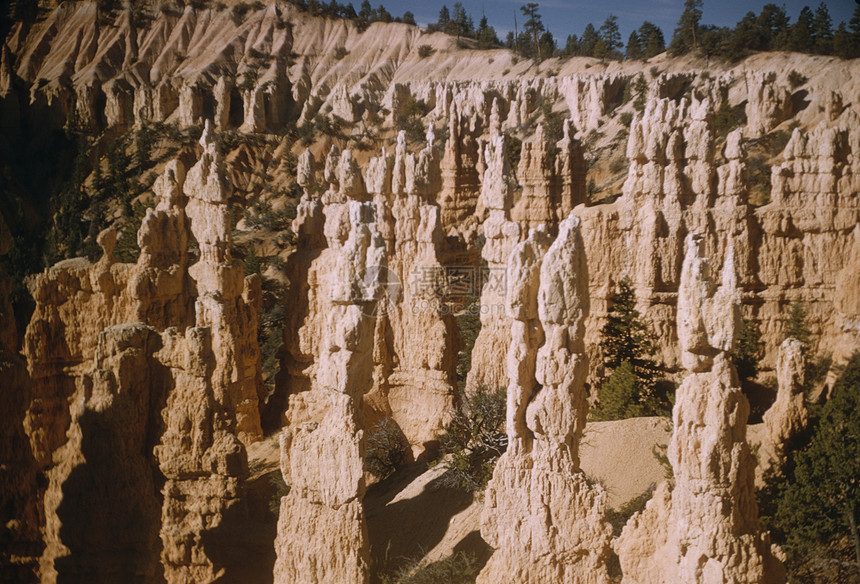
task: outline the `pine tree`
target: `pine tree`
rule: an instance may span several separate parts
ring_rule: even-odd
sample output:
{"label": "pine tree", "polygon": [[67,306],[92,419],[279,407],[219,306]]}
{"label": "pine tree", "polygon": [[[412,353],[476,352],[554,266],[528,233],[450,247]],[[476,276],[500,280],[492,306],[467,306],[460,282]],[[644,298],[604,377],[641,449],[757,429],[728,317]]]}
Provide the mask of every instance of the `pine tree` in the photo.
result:
{"label": "pine tree", "polygon": [[461,36],[469,36],[471,27],[469,25],[469,18],[462,3],[456,1],[453,5],[451,20],[449,27],[449,34],[455,35],[459,38]]}
{"label": "pine tree", "polygon": [[657,367],[650,358],[655,352],[647,326],[640,318],[640,314],[635,307],[636,301],[632,283],[628,277],[618,283],[618,290],[610,299],[611,305],[607,317],[607,321],[601,331],[602,337],[601,346],[604,356],[604,365],[612,370],[627,360],[637,371],[650,372],[657,371]]}
{"label": "pine tree", "polygon": [[786,547],[792,557],[809,556],[844,563],[852,554],[856,566],[860,566],[860,536],[857,531],[860,520],[860,353],[854,353],[834,387],[832,396],[822,408],[820,419],[808,446],[791,456],[787,465],[786,482],[779,490],[773,524],[786,538]]}
{"label": "pine tree", "polygon": [[549,58],[553,57],[557,49],[557,47],[553,36],[551,32],[547,31],[541,35],[539,43],[539,53],[545,58]]}
{"label": "pine tree", "polygon": [[479,23],[476,37],[481,48],[489,48],[498,46],[500,43],[493,26],[489,26],[488,21],[486,16],[483,16]]}
{"label": "pine tree", "polygon": [[601,385],[599,391],[599,403],[590,412],[593,419],[597,421],[609,421],[649,415],[648,408],[639,403],[640,382],[630,362],[622,362]]}
{"label": "pine tree", "polygon": [[565,56],[575,56],[580,54],[580,50],[579,41],[576,35],[568,35],[566,42],[564,52]]}
{"label": "pine tree", "polygon": [[737,343],[732,353],[732,360],[737,370],[738,376],[741,381],[754,378],[758,372],[758,364],[764,344],[761,340],[761,336],[759,328],[754,321],[743,319],[741,323],[741,327]]}
{"label": "pine tree", "polygon": [[439,10],[439,18],[438,23],[441,28],[445,28],[445,25],[451,21],[451,13],[448,9],[448,6],[444,5]]}
{"label": "pine tree", "polygon": [[374,12],[370,3],[369,0],[363,0],[360,6],[357,16],[357,26],[360,32],[367,29],[373,17]]}
{"label": "pine tree", "polygon": [[373,15],[373,10],[369,0],[363,0],[360,6],[360,9],[358,14],[359,18],[364,19],[369,21]]}
{"label": "pine tree", "polygon": [[702,14],[702,8],[703,4],[702,0],[685,0],[684,9],[680,18],[670,46],[670,51],[675,55],[680,55],[688,53],[696,49],[698,45],[698,36]]}
{"label": "pine tree", "polygon": [[788,28],[789,19],[784,8],[773,4],[767,4],[763,8],[756,20],[756,25],[763,44],[762,50],[780,50],[779,42],[783,42]]}
{"label": "pine tree", "polygon": [[811,339],[811,333],[807,321],[808,313],[804,302],[798,298],[791,303],[787,317],[783,322],[784,328],[784,339],[793,338],[799,341],[808,347]]}
{"label": "pine tree", "polygon": [[626,45],[625,58],[628,60],[641,60],[644,54],[637,31],[632,31],[629,37]]}
{"label": "pine tree", "polygon": [[583,56],[595,56],[595,47],[600,39],[594,26],[590,23],[588,23],[585,28],[579,43],[579,54]]}
{"label": "pine tree", "polygon": [[758,51],[766,49],[766,39],[761,33],[757,20],[757,16],[752,12],[748,12],[737,24],[732,32],[728,49],[728,58],[731,60],[737,60],[745,56],[752,51]]}
{"label": "pine tree", "polygon": [[525,34],[529,36],[534,51],[536,51],[538,60],[542,60],[540,48],[540,36],[545,30],[541,17],[538,11],[539,4],[532,2],[520,7],[520,10],[527,19],[524,25]]}
{"label": "pine tree", "polygon": [[852,59],[860,56],[860,51],[858,51],[858,43],[852,34],[848,32],[844,22],[839,24],[838,28],[834,34],[833,43],[833,54],[843,59]]}
{"label": "pine tree", "polygon": [[374,16],[373,20],[381,22],[389,23],[393,21],[393,17],[384,6],[380,4],[374,12]]}
{"label": "pine tree", "polygon": [[601,330],[602,338],[600,345],[604,356],[604,366],[613,371],[598,389],[598,405],[593,414],[596,419],[618,419],[624,417],[665,414],[670,407],[667,399],[657,393],[657,378],[661,368],[651,359],[655,351],[648,328],[635,307],[635,295],[630,280],[626,278],[619,283],[617,291],[612,297],[606,323]]}
{"label": "pine tree", "polygon": [[643,112],[645,108],[647,95],[648,86],[644,76],[641,72],[637,77],[633,85],[632,91],[636,96],[633,101],[633,108],[638,112]]}
{"label": "pine tree", "polygon": [[852,34],[856,37],[860,37],[860,4],[855,9],[853,13],[852,17],[849,21],[848,27]]}
{"label": "pine tree", "polygon": [[617,54],[617,49],[622,47],[620,30],[619,29],[616,16],[610,14],[599,30],[600,41],[595,56],[602,59],[615,57]]}
{"label": "pine tree", "polygon": [[638,34],[645,59],[649,59],[664,52],[666,49],[664,36],[662,30],[651,22],[645,21],[639,28]]}
{"label": "pine tree", "polygon": [[812,27],[815,52],[822,54],[830,54],[832,50],[833,37],[832,20],[826,5],[821,1],[813,16]]}
{"label": "pine tree", "polygon": [[809,52],[814,48],[813,25],[814,16],[811,10],[808,6],[804,6],[799,15],[796,23],[790,27],[786,49],[798,52]]}

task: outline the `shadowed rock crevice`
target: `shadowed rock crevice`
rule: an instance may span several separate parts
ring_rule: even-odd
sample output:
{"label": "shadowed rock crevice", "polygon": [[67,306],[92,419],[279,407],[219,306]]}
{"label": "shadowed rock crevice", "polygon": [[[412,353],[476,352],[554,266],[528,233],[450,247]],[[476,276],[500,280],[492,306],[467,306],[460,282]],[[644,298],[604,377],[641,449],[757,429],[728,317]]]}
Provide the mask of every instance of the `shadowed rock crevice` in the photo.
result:
{"label": "shadowed rock crevice", "polygon": [[[473,496],[461,490],[443,487],[440,483],[439,473],[442,469],[431,471],[422,463],[416,463],[402,468],[389,478],[370,488],[364,502],[366,513],[373,565],[377,579],[382,572],[390,574],[424,556],[438,545],[449,530],[451,519],[473,504]],[[466,542],[461,547],[470,552],[481,549],[480,543]]]}

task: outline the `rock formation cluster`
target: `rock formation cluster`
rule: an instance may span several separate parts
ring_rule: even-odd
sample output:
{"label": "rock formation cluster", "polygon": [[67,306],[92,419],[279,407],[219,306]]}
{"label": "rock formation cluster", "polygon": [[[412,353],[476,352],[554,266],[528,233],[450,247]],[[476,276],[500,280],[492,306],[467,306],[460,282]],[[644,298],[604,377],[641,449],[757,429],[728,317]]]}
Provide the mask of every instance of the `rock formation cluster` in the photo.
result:
{"label": "rock formation cluster", "polygon": [[321,261],[329,264],[328,273],[323,273],[320,291],[323,295],[325,319],[318,366],[310,391],[293,396],[289,410],[289,424],[281,437],[281,466],[286,484],[291,486],[290,493],[282,499],[279,517],[275,581],[285,583],[302,581],[360,583],[369,582],[369,546],[362,502],[366,487],[364,472],[365,441],[363,428],[362,397],[371,389],[373,366],[373,334],[379,301],[386,283],[386,259],[384,242],[376,226],[376,210],[373,203],[350,202],[327,205],[325,230],[328,247]]}
{"label": "rock formation cluster", "polygon": [[[47,127],[112,137],[153,128],[196,137],[156,164],[155,207],[147,210],[137,235],[139,260],[118,262],[114,227],[98,234],[101,259],[68,258],[27,280],[36,307],[25,330],[13,317],[11,280],[0,273],[0,570],[14,581],[213,582],[237,577],[228,566],[235,524],[247,515],[248,448],[269,433],[280,432],[280,475],[290,491],[279,500],[274,581],[367,584],[371,579],[370,542],[363,503],[371,478],[366,463],[368,438],[384,424],[392,429],[410,461],[429,459],[463,391],[507,386],[506,450],[485,492],[480,534],[494,550],[478,582],[607,583],[613,547],[627,583],[779,583],[784,573],[759,520],[754,495],[754,462],[745,436],[749,407],[729,357],[743,317],[759,325],[765,345],[763,367],[775,369],[780,390],[762,425],[772,465],[808,420],[803,398],[807,354],[831,352],[838,363],[860,345],[860,118],[846,88],[821,81],[795,92],[784,71],[732,68],[714,76],[662,62],[647,71],[638,64],[525,63],[505,51],[458,51],[452,39],[400,23],[374,23],[364,32],[349,20],[326,20],[280,2],[238,10],[167,6],[145,19],[130,6],[107,14],[93,2],[63,3],[32,24],[15,23],[0,48],[0,126],[21,131],[15,120],[42,118]],[[580,471],[579,451],[593,382],[602,372],[599,341],[614,291],[627,277],[656,342],[658,361],[685,375],[676,397],[669,457],[674,475],[613,542],[604,493]],[[262,381],[259,339],[263,278],[245,274],[233,241],[235,207],[251,203],[226,175],[246,161],[264,176],[278,141],[285,165],[295,153],[296,217],[280,236],[290,241],[280,369],[270,395]],[[783,336],[785,311],[797,299],[809,309],[810,347]],[[599,187],[601,153],[619,146],[627,132],[621,170]],[[785,131],[786,147],[765,164],[747,153]],[[755,164],[770,166],[769,200],[752,200]],[[745,103],[746,125],[728,130],[718,123],[718,113]],[[471,348],[460,322],[478,311],[480,330]],[[0,216],[0,257],[10,251],[12,230]],[[249,139],[228,158],[218,146],[236,135]],[[643,108],[628,103],[639,79],[647,83]],[[312,134],[310,148],[299,147],[294,130]],[[472,351],[467,376],[458,358]]]}
{"label": "rock formation cluster", "polygon": [[[364,177],[351,159],[351,151],[329,153],[327,168],[322,182],[329,181],[320,199],[311,196],[313,157],[309,152],[302,155],[298,173],[305,192],[293,226],[300,242],[307,242],[308,250],[296,254],[292,269],[297,281],[307,282],[308,288],[297,287],[296,307],[302,307],[293,315],[285,332],[286,360],[283,368],[289,375],[292,396],[312,388],[321,368],[326,328],[342,326],[336,321],[326,322],[331,313],[327,308],[325,282],[338,263],[331,256],[338,247],[330,242],[345,239],[352,221],[347,205],[362,203],[373,218],[375,238],[381,242],[372,263],[366,266],[368,277],[381,279],[381,295],[373,309],[375,325],[362,333],[372,348],[366,359],[373,366],[366,372],[371,381],[358,405],[366,414],[370,431],[381,418],[392,417],[416,456],[420,456],[446,419],[453,402],[456,362],[459,338],[451,312],[444,303],[450,277],[438,259],[443,250],[439,205],[433,204],[428,195],[440,187],[440,155],[431,135],[427,147],[416,153],[407,152],[404,134],[400,136],[393,157],[385,152],[371,160]],[[414,330],[424,331],[422,336],[415,336]]]}
{"label": "rock formation cluster", "polygon": [[545,229],[533,230],[527,239],[516,246],[509,258],[507,312],[512,321],[510,347],[507,354],[508,386],[507,415],[508,449],[498,461],[487,489],[481,531],[483,537],[496,550],[479,577],[478,582],[519,582],[536,583],[571,582],[608,583],[607,561],[610,551],[611,528],[605,518],[605,494],[599,486],[590,485],[579,468],[579,444],[588,410],[585,382],[588,369],[583,340],[584,319],[588,311],[587,270],[578,219],[573,214],[560,223],[558,237],[551,246]]}
{"label": "rock formation cluster", "polygon": [[668,453],[674,476],[674,486],[665,483],[658,488],[645,510],[631,518],[614,546],[620,560],[625,582],[758,582],[784,582],[783,568],[772,552],[768,536],[759,526],[754,495],[754,463],[746,437],[746,422],[750,406],[741,391],[729,356],[739,324],[739,296],[732,249],[728,248],[719,283],[702,249],[700,237],[691,234],[687,238],[678,302],[678,334],[681,347],[681,361],[688,374],[677,391],[673,417],[674,430]]}
{"label": "rock formation cluster", "polygon": [[[32,392],[24,423],[37,468],[47,476],[47,487],[39,492],[45,515],[43,534],[46,547],[40,559],[43,581],[62,580],[67,577],[126,578],[139,574],[147,581],[157,581],[161,570],[170,581],[213,581],[224,572],[207,554],[206,533],[217,530],[227,509],[239,501],[248,467],[243,442],[260,436],[258,398],[259,354],[256,335],[256,313],[259,302],[259,277],[243,277],[241,265],[229,258],[230,222],[219,157],[208,126],[201,140],[203,155],[187,174],[179,161],[171,162],[156,183],[157,207],[148,211],[137,237],[141,250],[137,264],[118,264],[113,254],[117,233],[110,228],[98,236],[104,255],[94,265],[81,258],[59,264],[35,278],[30,286],[38,304],[25,338]],[[199,242],[200,258],[192,264],[187,250],[190,237]],[[120,480],[94,492],[90,486],[108,475]],[[152,478],[154,465],[165,483],[159,487]],[[127,532],[127,524],[140,525],[139,531]]]}

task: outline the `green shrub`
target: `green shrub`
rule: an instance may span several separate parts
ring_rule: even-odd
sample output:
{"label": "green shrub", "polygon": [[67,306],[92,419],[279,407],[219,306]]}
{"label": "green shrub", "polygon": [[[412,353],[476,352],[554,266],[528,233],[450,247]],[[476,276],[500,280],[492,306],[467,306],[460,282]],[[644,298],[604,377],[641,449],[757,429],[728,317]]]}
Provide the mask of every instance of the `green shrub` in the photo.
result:
{"label": "green shrub", "polygon": [[518,167],[521,157],[522,145],[522,141],[510,131],[505,134],[505,148],[507,157],[511,166],[514,170]]}
{"label": "green shrub", "polygon": [[349,54],[349,52],[345,47],[341,46],[340,46],[338,47],[337,47],[334,54],[334,58],[337,60],[341,60],[342,59]]}
{"label": "green shrub", "polygon": [[770,203],[771,181],[771,167],[762,155],[752,155],[748,157],[747,164],[749,187],[749,202],[756,205],[764,205]]}
{"label": "green shrub", "polygon": [[793,338],[799,341],[808,347],[811,340],[811,332],[807,320],[808,314],[805,303],[801,299],[797,298],[790,304],[788,313],[783,321],[784,333],[784,339]]}
{"label": "green shrub", "polygon": [[643,75],[639,74],[634,82],[632,91],[635,95],[632,106],[635,110],[640,113],[644,111],[647,97],[648,85]]}
{"label": "green shrub", "polygon": [[244,275],[247,276],[255,274],[261,275],[262,268],[262,264],[260,259],[253,250],[246,255],[243,261]]}
{"label": "green shrub", "polygon": [[410,561],[399,569],[393,574],[382,574],[380,578],[381,584],[474,584],[481,567],[472,553],[460,551],[442,560],[430,563],[426,563],[421,559]]}
{"label": "green shrub", "polygon": [[440,446],[441,463],[447,470],[440,480],[442,486],[473,492],[482,490],[492,476],[493,469],[498,459],[507,448],[507,436],[505,430],[506,404],[506,390],[502,388],[494,390],[481,386],[472,393],[462,395],[449,423],[445,425],[442,432],[437,436]]}
{"label": "green shrub", "polygon": [[768,153],[771,157],[775,157],[783,152],[791,136],[791,132],[784,130],[780,130],[775,132],[768,137]]}
{"label": "green shrub", "polygon": [[742,104],[734,107],[730,106],[727,101],[723,101],[715,116],[714,128],[718,136],[723,137],[736,128],[746,124],[746,116],[745,109]]}
{"label": "green shrub", "polygon": [[426,138],[426,130],[422,119],[429,112],[429,108],[423,100],[418,100],[410,96],[394,120],[395,128],[399,131],[405,131],[407,139],[411,142],[417,144],[422,144]]}
{"label": "green shrub", "polygon": [[334,138],[344,138],[343,133],[343,129],[345,124],[344,120],[335,114],[333,114],[329,117],[322,113],[317,113],[313,119],[313,127],[317,133],[325,135]]}
{"label": "green shrub", "polygon": [[609,169],[612,174],[618,174],[626,171],[628,167],[627,160],[625,156],[621,155],[614,158],[610,163]]}
{"label": "green shrub", "polygon": [[620,116],[620,121],[622,125],[629,128],[632,122],[633,116],[632,112],[623,112]]}
{"label": "green shrub", "polygon": [[124,218],[124,223],[122,227],[114,250],[114,254],[118,261],[125,263],[136,263],[140,254],[140,249],[137,240],[137,234],[141,226],[146,213],[147,207],[139,202],[134,202],[132,215]]}
{"label": "green shrub", "polygon": [[367,447],[365,459],[365,463],[368,470],[381,480],[392,474],[406,461],[408,452],[408,445],[401,429],[391,417],[385,417],[375,426],[367,441]]}
{"label": "green shrub", "polygon": [[[264,276],[262,280],[262,307],[258,321],[258,343],[261,355],[261,371],[268,395],[272,395],[275,389],[275,378],[280,369],[280,351],[284,341],[284,329],[287,321],[286,302],[286,290],[284,285],[276,279],[268,278]],[[280,258],[273,256],[265,260],[269,267],[278,266]]]}
{"label": "green shrub", "polygon": [[652,454],[659,464],[663,467],[664,473],[664,478],[671,481],[674,477],[674,470],[668,456],[668,445],[664,444],[657,444],[652,447]]}
{"label": "green shrub", "polygon": [[621,505],[618,509],[608,509],[606,515],[608,520],[613,528],[613,535],[617,537],[621,534],[622,529],[633,515],[644,510],[647,503],[652,497],[656,487],[653,483],[646,491]]}
{"label": "green shrub", "polygon": [[633,366],[629,361],[624,361],[614,369],[610,375],[600,386],[598,390],[598,403],[591,411],[592,418],[597,421],[617,420],[648,415],[646,408],[640,401],[640,395],[643,394],[640,380],[635,373]]}
{"label": "green shrub", "polygon": [[598,405],[591,411],[595,420],[611,420],[641,416],[664,415],[671,411],[671,399],[656,380],[661,370],[651,357],[656,352],[647,325],[640,318],[631,281],[626,277],[618,285],[618,289],[610,300],[611,305],[607,315],[607,321],[601,331],[602,339],[600,344],[604,357],[604,366],[612,372],[598,389]]}
{"label": "green shrub", "polygon": [[284,496],[288,495],[290,491],[290,486],[286,485],[280,470],[274,470],[269,473],[268,477],[269,483],[272,488],[272,493],[268,507],[270,512],[276,517],[278,517],[280,512],[281,500]]}
{"label": "green shrub", "polygon": [[731,356],[741,382],[750,379],[755,378],[758,372],[758,363],[762,355],[764,344],[761,340],[761,334],[758,326],[755,322],[746,319],[742,319],[740,332]]}
{"label": "green shrub", "polygon": [[773,497],[762,501],[764,521],[771,530],[776,541],[782,545],[788,556],[787,567],[795,582],[856,582],[860,576],[860,537],[857,526],[860,521],[860,404],[860,353],[854,353],[834,387],[832,397],[822,408],[808,444],[789,454],[782,479],[760,493],[760,497]]}
{"label": "green shrub", "polygon": [[237,25],[241,24],[244,20],[251,9],[251,5],[244,2],[240,2],[233,6],[231,10],[231,15],[234,22]]}
{"label": "green shrub", "polygon": [[418,54],[420,58],[427,58],[433,54],[434,50],[430,45],[424,44],[418,47]]}
{"label": "green shrub", "polygon": [[274,231],[283,231],[288,232],[288,237],[291,236],[291,229],[292,221],[296,216],[296,206],[295,201],[290,201],[278,211],[273,210],[271,204],[266,200],[260,199],[255,203],[242,211],[246,229],[251,230]]}
{"label": "green shrub", "polygon": [[463,348],[458,352],[457,374],[458,386],[462,392],[465,385],[467,375],[471,368],[471,363],[472,351],[474,344],[481,329],[480,312],[480,298],[475,294],[471,294],[467,298],[463,309],[456,316],[456,320],[463,344]]}
{"label": "green shrub", "polygon": [[790,85],[793,90],[800,86],[804,84],[808,81],[808,78],[795,70],[791,70],[788,76],[788,80]]}

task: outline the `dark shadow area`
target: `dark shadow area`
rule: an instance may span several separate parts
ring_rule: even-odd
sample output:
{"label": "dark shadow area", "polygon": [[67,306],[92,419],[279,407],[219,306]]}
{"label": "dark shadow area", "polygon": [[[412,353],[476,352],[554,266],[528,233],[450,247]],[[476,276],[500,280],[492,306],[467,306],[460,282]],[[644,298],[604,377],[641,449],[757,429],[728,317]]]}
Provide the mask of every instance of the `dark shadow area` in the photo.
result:
{"label": "dark shadow area", "polygon": [[[38,470],[23,423],[30,398],[29,386],[31,382],[23,359],[6,351],[11,348],[0,343],[0,375],[4,379],[0,393],[0,418],[4,421],[0,426],[0,459],[3,463],[0,467],[0,576],[0,580],[30,584],[38,582],[37,572],[38,560],[44,548],[39,527],[41,500],[44,487],[39,480],[45,478]],[[4,277],[0,273],[0,283]]]}
{"label": "dark shadow area", "polygon": [[216,581],[220,584],[267,584],[273,582],[273,574],[275,559],[274,545],[277,517],[273,521],[268,514],[258,515],[258,507],[252,495],[252,490],[248,484],[247,496],[229,506],[223,513],[222,520],[218,527],[201,535],[206,556],[217,566],[224,568],[224,575]]}
{"label": "dark shadow area", "polygon": [[801,111],[805,109],[809,106],[811,100],[807,99],[809,92],[806,90],[801,90],[792,94],[791,98],[792,104],[792,111],[794,115]]}
{"label": "dark shadow area", "polygon": [[777,390],[775,383],[772,385],[767,385],[750,380],[746,380],[741,383],[742,391],[749,401],[750,407],[750,413],[747,424],[757,424],[763,421],[762,416],[770,407],[774,402],[776,398]]}
{"label": "dark shadow area", "polygon": [[454,548],[454,554],[461,553],[471,554],[474,557],[478,571],[482,570],[492,555],[494,550],[482,537],[479,531],[476,530],[471,532],[460,541]]}
{"label": "dark shadow area", "polygon": [[[55,563],[59,583],[122,582],[148,582],[159,579],[161,542],[159,536],[161,513],[161,494],[155,489],[149,464],[141,452],[129,451],[122,436],[116,435],[122,416],[113,408],[104,414],[87,411],[80,420],[83,438],[81,450],[87,462],[73,469],[62,485],[62,502],[56,512],[61,523],[60,540],[70,549],[70,555],[59,559]],[[104,419],[116,416],[114,420]]]}
{"label": "dark shadow area", "polygon": [[588,202],[587,206],[595,206],[602,205],[611,204],[617,201],[621,197],[623,193],[614,193],[616,194],[611,194],[601,199],[593,201]]}
{"label": "dark shadow area", "polygon": [[373,568],[372,582],[378,582],[380,573],[391,573],[409,562],[424,555],[441,541],[448,529],[450,519],[473,502],[473,495],[460,490],[441,487],[439,478],[430,481],[416,497],[390,502],[405,488],[427,470],[427,465],[416,463],[404,467],[385,480],[370,488],[364,500],[364,505],[371,548],[371,561]]}
{"label": "dark shadow area", "polygon": [[240,90],[234,87],[230,93],[230,104],[228,118],[228,124],[230,128],[235,129],[240,127],[244,121],[244,107],[242,94]]}
{"label": "dark shadow area", "polygon": [[287,294],[285,305],[290,307],[286,315],[286,322],[284,326],[284,342],[278,351],[279,369],[275,376],[274,388],[265,403],[260,405],[261,424],[264,434],[268,436],[280,429],[283,424],[282,418],[288,407],[289,395],[310,389],[307,377],[300,373],[309,365],[308,356],[292,354],[291,349],[296,344],[287,340],[295,337],[310,312],[309,299],[308,270],[321,253],[324,242],[319,240],[319,234],[315,233],[313,237],[298,233],[298,246],[307,246],[307,249],[301,249],[291,255],[287,262],[287,276],[291,284]]}
{"label": "dark shadow area", "polygon": [[202,108],[203,114],[204,119],[209,120],[214,120],[216,113],[216,101],[214,95],[210,89],[204,93],[203,98]]}

